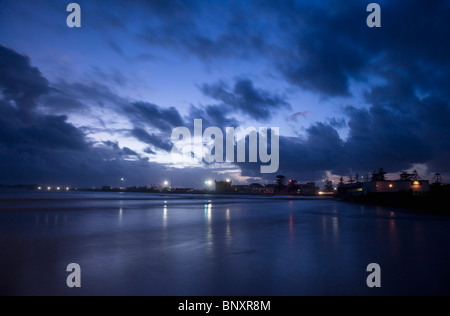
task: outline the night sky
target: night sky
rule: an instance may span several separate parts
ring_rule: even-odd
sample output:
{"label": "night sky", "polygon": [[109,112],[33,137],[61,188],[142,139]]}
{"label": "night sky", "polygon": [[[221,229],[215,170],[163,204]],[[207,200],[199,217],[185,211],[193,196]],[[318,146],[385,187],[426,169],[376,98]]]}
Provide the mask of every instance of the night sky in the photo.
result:
{"label": "night sky", "polygon": [[[201,187],[206,179],[232,178],[235,183],[254,182],[272,183],[276,175],[261,175],[259,164],[220,164],[193,166],[173,163],[170,154],[172,129],[178,126],[192,127],[195,119],[202,118],[204,126],[280,127],[280,174],[302,181],[359,174],[364,175],[382,167],[394,176],[401,171],[417,169],[424,179],[439,171],[447,182],[450,177],[450,0],[348,1],[252,0],[247,1],[165,0],[78,0],[82,10],[82,28],[68,28],[66,6],[72,1],[52,0],[0,0],[0,184],[30,184],[80,186],[120,185],[120,178],[124,176],[127,185],[159,185],[168,180],[176,186]],[[368,28],[366,7],[371,2],[380,3],[382,10],[382,28]]]}

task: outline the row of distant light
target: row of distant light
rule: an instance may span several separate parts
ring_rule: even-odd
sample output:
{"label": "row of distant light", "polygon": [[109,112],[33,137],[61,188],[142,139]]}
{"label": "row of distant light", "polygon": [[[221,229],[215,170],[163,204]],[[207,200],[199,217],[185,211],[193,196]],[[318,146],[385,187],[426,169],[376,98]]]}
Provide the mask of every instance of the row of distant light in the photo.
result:
{"label": "row of distant light", "polygon": [[[58,191],[64,190],[66,191],[70,191],[70,188],[68,187],[63,188],[59,187],[54,188]],[[46,189],[47,191],[51,191],[54,189],[51,187],[44,188],[42,187],[38,187],[38,191],[39,189],[40,191]]]}
{"label": "row of distant light", "polygon": [[[206,182],[205,180],[205,185],[210,186],[212,186],[214,183],[215,182],[211,180],[207,180]],[[167,186],[165,187],[169,186],[169,182],[167,181],[165,181],[164,184],[164,186]],[[226,180],[227,183],[231,183],[231,180],[229,179]]]}

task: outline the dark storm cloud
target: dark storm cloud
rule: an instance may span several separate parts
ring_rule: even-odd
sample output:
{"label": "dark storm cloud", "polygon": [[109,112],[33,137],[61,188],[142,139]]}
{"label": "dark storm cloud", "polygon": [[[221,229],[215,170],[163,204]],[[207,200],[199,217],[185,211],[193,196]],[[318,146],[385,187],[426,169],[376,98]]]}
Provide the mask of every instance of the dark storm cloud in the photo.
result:
{"label": "dark storm cloud", "polygon": [[349,161],[347,168],[353,168],[361,170],[369,170],[384,166],[392,171],[396,171],[409,168],[415,163],[425,163],[430,160],[432,148],[429,143],[429,139],[418,130],[417,122],[411,121],[412,117],[394,112],[384,108],[378,107],[372,107],[370,111],[351,108],[347,109],[350,119],[349,123],[350,129],[350,135],[346,143],[344,161]]}
{"label": "dark storm cloud", "polygon": [[145,102],[134,102],[125,110],[135,125],[139,126],[143,124],[153,127],[165,132],[169,133],[174,127],[183,126],[183,120],[177,109],[173,107],[166,109],[162,108],[157,105]]}
{"label": "dark storm cloud", "polygon": [[[362,173],[382,167],[393,172],[408,168],[417,163],[425,163],[433,171],[450,172],[450,112],[448,79],[450,75],[450,0],[428,2],[416,0],[378,1],[382,8],[382,29],[370,29],[365,26],[367,2],[351,1],[280,1],[263,0],[254,2],[138,1],[146,22],[142,29],[128,34],[143,40],[151,50],[156,46],[210,63],[214,61],[263,61],[285,81],[301,90],[311,91],[331,104],[341,104],[342,96],[352,96],[352,84],[365,87],[366,93],[358,100],[363,106],[350,106],[325,122],[315,122],[298,138],[281,137],[280,173],[331,171],[348,175],[350,169]],[[107,174],[107,164],[117,173],[143,168],[144,160],[126,167],[118,160],[124,149],[110,148],[95,150],[87,143],[82,133],[70,124],[64,116],[48,116],[32,112],[39,100],[54,95],[47,105],[64,113],[64,107],[76,109],[86,104],[85,99],[100,105],[118,100],[114,94],[89,84],[75,88],[60,86],[59,94],[48,93],[48,83],[36,68],[32,67],[28,58],[0,46],[1,130],[1,158],[10,173],[19,166],[31,173],[33,169],[25,167],[26,160],[38,170],[52,172],[43,167],[51,161],[65,162],[80,166],[90,163],[90,167],[82,169]],[[237,114],[263,121],[270,119],[279,108],[290,109],[286,97],[256,88],[258,84],[248,80],[238,80],[231,86],[224,83],[206,84],[200,87],[203,93],[221,104],[193,107],[185,120],[175,108],[165,108],[146,102],[121,101],[117,111],[129,118],[133,125],[132,135],[150,145],[147,152],[169,148],[168,140],[160,135],[169,135],[173,127],[191,125],[193,118],[204,118],[206,123],[215,126],[238,126]],[[258,172],[260,166],[242,164],[243,174]],[[70,148],[84,155],[62,156],[55,152]],[[348,126],[348,137],[342,140],[336,130]],[[109,45],[115,52],[126,57],[120,46]],[[123,9],[122,2],[114,1],[116,13]],[[45,131],[53,130],[53,140]],[[17,166],[12,164],[16,155]]]}
{"label": "dark storm cloud", "polygon": [[146,131],[140,128],[136,128],[131,131],[131,134],[139,140],[147,144],[152,145],[157,148],[169,151],[172,149],[173,145],[169,141],[165,141],[163,137],[161,135],[151,134]]}
{"label": "dark storm cloud", "polygon": [[[349,118],[348,125],[350,131],[347,139],[341,139],[335,127],[324,123],[317,123],[308,128],[303,138],[280,137],[280,173],[295,176],[311,178],[311,170],[315,170],[316,176],[324,176],[327,169],[337,174],[348,175],[355,173],[365,174],[382,167],[391,172],[398,172],[419,163],[427,164],[432,172],[448,173],[450,169],[448,162],[450,161],[450,128],[448,122],[450,115],[450,104],[439,99],[428,98],[411,104],[409,111],[405,113],[391,107],[374,106],[369,109],[358,109],[354,107],[347,107],[346,112]],[[242,164],[244,175],[256,176],[258,171],[254,165]]]}
{"label": "dark storm cloud", "polygon": [[15,53],[15,52],[1,45],[0,46],[0,88],[6,100],[14,101],[17,107],[24,111],[28,111],[32,109],[36,106],[36,98],[48,92],[48,82],[37,68],[31,66],[29,58]]}
{"label": "dark storm cloud", "polygon": [[344,96],[349,95],[349,84],[351,79],[361,79],[364,70],[367,65],[368,50],[359,43],[355,35],[359,30],[364,29],[366,13],[364,3],[353,1],[348,1],[343,5],[339,5],[334,1],[324,1],[319,4],[303,3],[298,5],[285,15],[280,23],[289,24],[292,31],[289,36],[293,44],[285,50],[285,54],[279,63],[282,73],[289,82],[303,89],[323,94],[325,96]]}
{"label": "dark storm cloud", "polygon": [[[219,4],[182,1],[151,2],[144,7],[148,14],[157,18],[158,23],[151,23],[138,36],[148,44],[183,52],[206,62],[239,59],[252,61],[251,57],[267,60],[286,82],[339,105],[342,96],[352,96],[351,83],[366,84],[363,107],[349,106],[337,117],[313,124],[298,138],[281,137],[280,159],[281,170],[286,173],[304,170],[331,171],[348,174],[350,169],[365,172],[383,167],[393,172],[408,168],[417,163],[426,163],[432,171],[450,172],[450,123],[450,106],[449,102],[450,54],[450,0],[438,0],[431,3],[418,0],[378,1],[382,8],[382,29],[370,29],[365,24],[367,16],[366,7],[369,2],[347,1],[344,5],[339,1],[267,1],[247,2],[233,1]],[[202,93],[221,104],[191,108],[189,118],[204,118],[207,123],[216,126],[234,125],[239,122],[233,117],[238,113],[257,120],[267,120],[280,108],[288,109],[289,105],[284,97],[255,88],[256,84],[249,80],[238,80],[231,86],[224,83],[206,84],[200,87]],[[131,113],[138,122],[149,122],[148,126],[166,130],[178,125],[184,120],[173,110],[166,113],[157,106],[149,105],[135,108]],[[336,130],[348,127],[348,137],[342,140]],[[243,172],[251,171],[254,166],[242,164]],[[370,83],[375,77],[377,84]]]}
{"label": "dark storm cloud", "polygon": [[[8,48],[0,47],[0,62],[2,69],[0,76],[0,160],[1,169],[0,183],[5,184],[32,183],[55,185],[95,185],[99,186],[105,184],[115,185],[121,177],[126,176],[128,181],[134,184],[151,184],[155,177],[164,177],[165,169],[160,165],[148,162],[147,158],[142,158],[134,151],[128,147],[120,148],[118,143],[109,141],[98,144],[88,142],[82,130],[67,122],[67,116],[47,115],[41,112],[40,108],[45,106],[40,103],[47,98],[50,92],[47,80],[43,77],[38,69],[30,65],[29,59]],[[88,94],[98,99],[105,99],[109,94],[79,86],[84,94]],[[76,103],[65,104],[76,107]],[[167,144],[159,144],[167,149]]]}
{"label": "dark storm cloud", "polygon": [[325,170],[335,170],[339,168],[344,150],[344,143],[335,129],[328,125],[321,123],[317,123],[307,129],[305,139],[282,137],[280,139],[280,170],[285,173],[293,172],[300,173],[308,173],[314,170],[318,173]]}
{"label": "dark storm cloud", "polygon": [[[367,84],[365,99],[366,105],[362,108],[350,106],[338,117],[332,117],[323,122],[314,123],[301,138],[281,138],[281,168],[287,171],[302,169],[329,170],[345,174],[351,169],[366,172],[382,167],[394,172],[419,163],[426,163],[432,170],[450,172],[449,107],[450,39],[450,0],[435,1],[431,3],[420,1],[379,1],[382,8],[382,29],[369,29],[365,24],[367,16],[366,7],[369,2],[349,1],[344,4],[331,0],[318,3],[303,1],[259,1],[246,7],[236,4],[227,6],[215,32],[208,33],[198,27],[199,12],[187,9],[185,16],[178,15],[170,26],[153,27],[142,34],[147,43],[184,50],[189,54],[203,60],[246,58],[250,56],[265,56],[288,83],[337,103],[344,96],[352,96],[351,83]],[[200,87],[204,94],[220,102],[222,106],[192,107],[190,113],[211,122],[220,121],[230,124],[236,123],[231,113],[237,111],[257,120],[265,120],[271,117],[278,107],[289,107],[283,98],[269,93],[260,93],[250,81],[241,80],[231,87],[225,83],[207,84]],[[206,4],[202,10],[217,18],[220,13],[210,4]],[[342,140],[335,129],[348,128],[348,137]],[[249,11],[258,12],[258,18],[238,19]],[[369,86],[371,78],[383,83]],[[253,168],[249,165],[242,165],[244,173]],[[226,112],[227,105],[235,110]],[[184,23],[190,19],[195,23]]]}
{"label": "dark storm cloud", "polygon": [[[409,70],[420,65],[431,74],[435,72],[421,62],[425,60],[430,61],[435,65],[443,63],[448,66],[448,45],[449,25],[446,19],[450,12],[449,1],[442,0],[429,3],[417,0],[413,1],[379,1],[382,8],[382,29],[370,29],[365,25],[367,16],[366,7],[368,3],[357,1],[348,1],[343,5],[334,0],[317,2],[303,1],[261,1],[243,4],[237,0],[219,4],[178,1],[168,1],[163,4],[152,3],[145,7],[149,14],[161,18],[170,18],[170,23],[160,23],[147,28],[141,34],[151,45],[162,46],[185,51],[190,55],[202,58],[246,58],[256,56],[268,59],[284,76],[287,81],[303,89],[309,90],[329,97],[350,95],[349,84],[353,81],[365,82],[370,75],[377,74],[383,76],[393,70]],[[208,19],[216,22],[206,31],[202,21]],[[432,80],[427,80],[429,88],[437,84]],[[441,80],[446,78],[441,74]]]}
{"label": "dark storm cloud", "polygon": [[[449,67],[448,53],[450,45],[447,39],[450,35],[450,25],[447,18],[450,13],[449,1],[443,0],[429,3],[417,1],[380,1],[382,9],[382,29],[372,29],[365,27],[366,9],[367,2],[349,1],[344,5],[339,5],[334,1],[324,1],[319,5],[303,4],[282,18],[293,24],[295,31],[291,34],[294,46],[281,63],[283,71],[289,81],[302,88],[320,93],[326,96],[349,95],[349,84],[351,80],[363,82],[371,74],[388,77],[395,73],[402,73],[415,82],[410,88],[418,84],[427,89],[434,90],[436,85],[442,86],[443,73],[439,71],[441,66]],[[380,94],[380,98],[388,97]],[[404,93],[398,96],[405,97]]]}
{"label": "dark storm cloud", "polygon": [[[326,171],[331,171],[336,174],[347,175],[358,173],[367,174],[382,167],[391,172],[398,172],[410,168],[419,163],[426,164],[432,172],[450,173],[450,127],[448,123],[450,116],[450,104],[439,99],[428,98],[411,104],[409,111],[405,113],[391,107],[374,106],[369,109],[358,109],[354,107],[347,107],[346,111],[348,118],[349,135],[347,139],[342,139],[337,132],[336,127],[325,123],[316,123],[306,130],[304,137],[298,138],[280,136],[280,169],[278,173],[304,180],[311,180],[313,171],[317,179],[324,176]],[[258,176],[259,171],[257,165],[247,164],[239,164],[246,176]]]}
{"label": "dark storm cloud", "polygon": [[[447,19],[450,14],[450,1],[437,1],[430,3],[419,1],[409,1],[381,2],[383,27],[379,29],[365,28],[365,3],[351,2],[338,6],[336,1],[326,1],[319,4],[299,3],[280,17],[280,25],[291,26],[292,51],[287,51],[279,65],[287,80],[303,89],[312,91],[328,98],[350,95],[350,82],[368,83],[365,77],[376,76],[384,83],[369,86],[364,96],[369,108],[347,107],[344,113],[348,118],[349,137],[343,140],[338,138],[335,129],[345,127],[346,123],[343,119],[331,118],[321,126],[315,123],[301,139],[281,138],[281,168],[286,171],[313,168],[317,170],[328,170],[348,175],[351,169],[366,172],[382,167],[394,172],[409,168],[418,163],[425,163],[431,171],[450,172],[450,123],[450,108],[448,79],[450,75],[450,24]],[[287,6],[288,1],[272,5],[279,9]]]}
{"label": "dark storm cloud", "polygon": [[233,87],[229,87],[226,83],[222,82],[210,85],[206,84],[200,87],[201,90],[205,95],[222,103],[226,106],[231,106],[231,108],[257,120],[268,120],[277,110],[284,109],[291,109],[290,105],[282,96],[270,93],[270,92],[255,88],[253,82],[247,79],[241,79],[236,81]]}
{"label": "dark storm cloud", "polygon": [[[373,106],[369,109],[360,109],[353,107],[347,107],[345,111],[348,117],[349,135],[347,139],[341,139],[335,127],[330,123],[316,123],[306,130],[304,137],[298,138],[280,137],[280,169],[278,173],[304,180],[311,180],[315,174],[316,180],[325,176],[325,171],[331,171],[337,174],[348,175],[357,173],[366,174],[381,167],[391,172],[397,172],[411,168],[415,164],[422,163],[427,165],[431,172],[437,172],[446,173],[450,172],[450,125],[448,121],[450,117],[450,103],[439,98],[424,98],[410,103],[407,113],[392,104],[388,104]],[[258,176],[259,171],[257,165],[247,164],[239,164],[246,176]]]}
{"label": "dark storm cloud", "polygon": [[84,135],[72,125],[67,123],[67,116],[43,115],[36,111],[37,103],[38,98],[48,93],[49,89],[48,82],[42,75],[38,69],[30,65],[30,60],[5,47],[0,47],[0,88],[3,93],[3,100],[0,100],[0,139],[3,145],[9,148],[18,146],[28,148],[33,148],[38,147],[71,150],[82,150],[86,148],[86,143],[84,139]]}

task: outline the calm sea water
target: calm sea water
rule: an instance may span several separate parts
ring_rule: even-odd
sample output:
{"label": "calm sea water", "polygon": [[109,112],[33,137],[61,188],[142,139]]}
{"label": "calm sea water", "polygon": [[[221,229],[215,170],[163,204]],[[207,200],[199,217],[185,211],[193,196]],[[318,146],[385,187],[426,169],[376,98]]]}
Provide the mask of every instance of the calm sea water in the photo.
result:
{"label": "calm sea water", "polygon": [[[4,192],[0,195],[0,295],[239,295],[450,295],[450,218],[413,214],[398,210],[364,206],[329,200],[292,200],[286,198],[154,195],[109,193],[68,193]],[[379,263],[382,269],[382,289],[369,289],[366,284],[366,266],[371,263]],[[81,267],[82,289],[69,289],[66,285],[66,266],[71,263],[78,263]]]}

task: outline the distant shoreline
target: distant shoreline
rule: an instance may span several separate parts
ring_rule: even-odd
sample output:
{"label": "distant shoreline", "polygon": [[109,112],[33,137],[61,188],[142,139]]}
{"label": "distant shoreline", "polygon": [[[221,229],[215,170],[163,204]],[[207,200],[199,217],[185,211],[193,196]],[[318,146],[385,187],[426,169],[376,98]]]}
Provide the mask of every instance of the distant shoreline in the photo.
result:
{"label": "distant shoreline", "polygon": [[[208,197],[213,197],[217,199],[238,198],[250,198],[263,197],[275,200],[292,200],[299,201],[303,200],[312,201],[316,200],[321,201],[329,201],[344,202],[354,204],[377,206],[413,213],[427,215],[443,216],[450,217],[450,209],[447,205],[448,199],[444,194],[436,195],[414,196],[398,194],[377,194],[366,196],[353,197],[349,199],[340,198],[337,196],[304,195],[283,193],[271,194],[266,194],[254,192],[245,192],[239,193],[235,192],[223,193],[217,193],[209,191],[197,191],[188,192],[166,191],[161,192],[157,191],[132,191],[82,189],[66,191],[65,190],[57,191],[37,191],[34,186],[17,186],[11,187],[1,186],[0,188],[5,189],[4,193],[10,192],[14,192],[55,193],[49,200],[52,200],[60,194],[71,192],[86,193],[111,193],[140,194],[143,198],[132,197],[131,200],[147,200],[144,195],[154,196],[158,195],[177,196],[175,195],[195,198]],[[0,203],[29,202],[47,200],[44,197],[40,198],[34,196],[26,197],[0,197]],[[126,195],[123,197],[105,198],[105,200],[118,200],[127,199]],[[94,198],[94,200],[101,200],[101,198]],[[60,199],[65,199],[62,195]]]}

